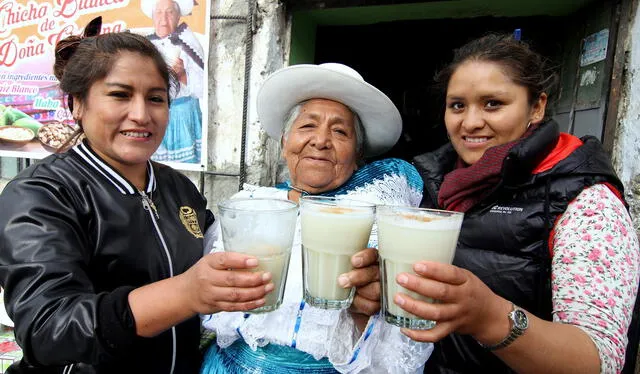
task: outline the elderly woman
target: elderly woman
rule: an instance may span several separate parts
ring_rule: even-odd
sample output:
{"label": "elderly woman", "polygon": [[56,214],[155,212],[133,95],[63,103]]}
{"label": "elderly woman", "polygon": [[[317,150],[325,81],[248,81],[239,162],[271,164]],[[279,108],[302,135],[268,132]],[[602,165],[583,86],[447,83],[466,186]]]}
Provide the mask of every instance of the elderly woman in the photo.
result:
{"label": "elderly woman", "polygon": [[[383,153],[395,144],[401,131],[401,120],[398,110],[387,96],[363,80],[357,72],[344,65],[332,63],[319,65],[296,65],[278,71],[266,80],[258,95],[258,113],[263,126],[271,137],[282,142],[282,153],[288,167],[290,180],[275,187],[247,186],[234,197],[268,197],[297,201],[303,195],[344,196],[375,203],[417,206],[421,200],[422,182],[416,170],[406,162],[394,158],[363,165],[363,158]],[[420,372],[432,349],[431,345],[412,341],[377,316],[366,317],[379,308],[379,287],[375,248],[364,249],[351,259],[356,269],[340,276],[338,281],[344,287],[357,286],[357,293],[351,310],[324,310],[315,308],[303,302],[300,226],[298,221],[283,303],[278,310],[266,314],[220,313],[205,317],[204,326],[217,333],[217,344],[210,348],[203,367],[203,373],[243,373],[256,369],[263,373],[304,372],[380,373],[384,372],[405,373]],[[376,246],[376,238],[373,234],[369,245]],[[220,240],[213,251],[222,251]]]}
{"label": "elderly woman", "polygon": [[399,274],[397,281],[411,290],[440,301],[436,304],[423,303],[403,294],[395,294],[395,302],[411,313],[437,322],[436,328],[426,331],[406,331],[407,335],[419,341],[438,341],[435,353],[426,366],[429,373],[617,373],[623,369],[628,328],[637,331],[638,323],[631,323],[640,267],[638,241],[622,197],[622,186],[598,140],[592,137],[579,138],[559,131],[557,123],[546,118],[547,93],[554,77],[544,67],[544,59],[523,43],[508,36],[490,35],[469,43],[458,50],[452,64],[438,76],[446,89],[445,123],[451,142],[440,149],[415,159],[425,181],[425,206],[466,212],[453,265],[421,262],[413,266],[417,274]]}

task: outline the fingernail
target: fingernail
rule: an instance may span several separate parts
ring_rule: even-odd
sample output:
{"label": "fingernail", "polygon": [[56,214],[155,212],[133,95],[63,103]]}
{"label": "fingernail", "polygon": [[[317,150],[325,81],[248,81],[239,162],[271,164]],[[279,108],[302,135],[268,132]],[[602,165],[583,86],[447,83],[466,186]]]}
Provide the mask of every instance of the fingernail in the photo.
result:
{"label": "fingernail", "polygon": [[272,276],[270,272],[266,272],[262,274],[262,278],[263,282],[269,281],[272,277]]}
{"label": "fingernail", "polygon": [[427,268],[426,265],[422,264],[423,263],[419,263],[414,266],[415,271],[418,272],[422,273],[426,272]]}
{"label": "fingernail", "polygon": [[343,274],[339,276],[338,281],[339,285],[344,288],[350,287],[350,281],[347,275]]}
{"label": "fingernail", "polygon": [[406,284],[408,281],[408,277],[404,274],[399,274],[397,278],[397,282],[400,284]]}
{"label": "fingernail", "polygon": [[250,258],[252,259],[247,259],[245,262],[247,267],[254,267],[258,265],[258,260],[254,258]]}
{"label": "fingernail", "polygon": [[265,292],[271,292],[275,287],[273,283],[270,283],[265,286]]}
{"label": "fingernail", "polygon": [[363,262],[363,260],[362,256],[356,256],[352,259],[352,263],[354,267],[358,267],[362,266]]}
{"label": "fingernail", "polygon": [[261,305],[265,304],[265,300],[264,298],[262,299],[256,300],[255,303],[257,306],[263,306]]}
{"label": "fingernail", "polygon": [[397,295],[394,297],[394,301],[397,305],[402,306],[405,304],[405,301],[401,296]]}

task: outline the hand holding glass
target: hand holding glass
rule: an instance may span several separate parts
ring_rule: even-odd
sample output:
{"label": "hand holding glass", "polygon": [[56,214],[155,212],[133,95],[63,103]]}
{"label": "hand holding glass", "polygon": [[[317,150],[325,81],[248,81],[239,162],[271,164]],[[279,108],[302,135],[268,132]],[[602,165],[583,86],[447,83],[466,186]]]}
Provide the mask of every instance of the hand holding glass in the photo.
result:
{"label": "hand holding glass", "polygon": [[275,289],[267,295],[265,305],[250,311],[252,313],[270,312],[276,309],[281,305],[285,287],[288,268],[297,217],[298,205],[288,200],[268,199],[234,199],[221,202],[218,206],[225,251],[242,253],[254,256],[258,259],[258,266],[251,271],[258,271],[271,272]]}
{"label": "hand holding glass", "polygon": [[430,261],[452,264],[464,213],[408,207],[390,206],[378,206],[376,214],[380,262],[380,269],[382,285],[382,312],[386,321],[396,326],[413,329],[429,329],[435,326],[435,321],[425,320],[405,311],[394,303],[393,299],[395,294],[401,292],[417,300],[428,302],[435,301],[406,289],[397,284],[396,279],[397,275],[403,272],[414,273],[413,265],[420,261]]}

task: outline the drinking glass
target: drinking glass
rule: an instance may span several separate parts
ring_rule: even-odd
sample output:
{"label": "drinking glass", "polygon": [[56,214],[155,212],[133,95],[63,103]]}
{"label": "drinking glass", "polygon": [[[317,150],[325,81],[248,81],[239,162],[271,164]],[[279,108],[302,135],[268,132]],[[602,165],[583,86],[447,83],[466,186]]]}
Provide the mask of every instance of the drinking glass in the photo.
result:
{"label": "drinking glass", "polygon": [[300,199],[303,264],[303,277],[304,299],[310,305],[325,309],[341,309],[349,307],[353,299],[355,288],[344,289],[337,282],[338,277],[345,272],[352,270],[351,256],[367,247],[375,217],[375,204],[340,198],[313,196],[304,196]]}
{"label": "drinking glass", "polygon": [[400,273],[414,273],[413,265],[420,261],[430,261],[451,264],[453,260],[464,213],[458,212],[407,207],[393,206],[378,206],[376,213],[382,289],[382,313],[386,321],[396,326],[420,330],[429,329],[435,326],[435,321],[422,319],[404,310],[393,302],[394,295],[399,291],[415,299],[427,302],[438,302],[406,289],[396,283],[396,276]]}
{"label": "drinking glass", "polygon": [[252,269],[253,272],[263,271],[272,273],[272,281],[275,287],[273,291],[267,294],[265,305],[250,311],[252,313],[260,313],[274,311],[282,304],[293,239],[296,227],[298,205],[294,202],[286,200],[272,199],[247,198],[226,200],[218,204],[223,240],[225,251],[242,253],[254,256],[258,259],[258,266]]}

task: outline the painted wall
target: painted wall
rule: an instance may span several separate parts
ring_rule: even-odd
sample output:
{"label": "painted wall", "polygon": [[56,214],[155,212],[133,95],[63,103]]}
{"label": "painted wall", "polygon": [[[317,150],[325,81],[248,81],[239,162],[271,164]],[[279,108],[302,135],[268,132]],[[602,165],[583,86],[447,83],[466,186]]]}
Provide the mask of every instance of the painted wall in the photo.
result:
{"label": "painted wall", "polygon": [[636,9],[636,14],[632,23],[626,45],[627,59],[624,79],[625,83],[618,116],[618,124],[613,153],[613,162],[620,178],[625,185],[627,201],[630,203],[631,213],[635,223],[636,230],[640,232],[640,9]]}

